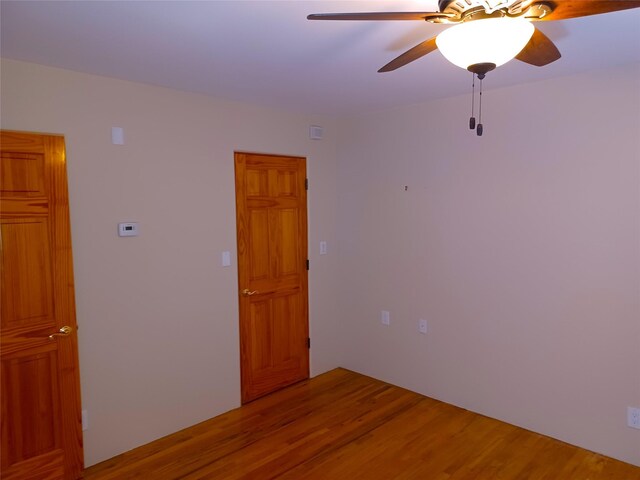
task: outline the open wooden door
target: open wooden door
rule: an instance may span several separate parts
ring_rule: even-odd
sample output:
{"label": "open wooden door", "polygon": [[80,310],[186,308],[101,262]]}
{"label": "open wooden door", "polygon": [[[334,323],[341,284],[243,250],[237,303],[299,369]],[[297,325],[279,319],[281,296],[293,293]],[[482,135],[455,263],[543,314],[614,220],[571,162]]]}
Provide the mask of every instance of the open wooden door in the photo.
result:
{"label": "open wooden door", "polygon": [[242,402],[247,402],[309,377],[307,251],[306,163],[304,158],[241,153],[235,153],[239,293]]}
{"label": "open wooden door", "polygon": [[81,415],[71,242],[69,222],[64,137],[2,131],[0,135],[0,201],[1,379],[1,456],[0,475],[3,480],[58,479],[72,480],[80,477],[83,465]]}

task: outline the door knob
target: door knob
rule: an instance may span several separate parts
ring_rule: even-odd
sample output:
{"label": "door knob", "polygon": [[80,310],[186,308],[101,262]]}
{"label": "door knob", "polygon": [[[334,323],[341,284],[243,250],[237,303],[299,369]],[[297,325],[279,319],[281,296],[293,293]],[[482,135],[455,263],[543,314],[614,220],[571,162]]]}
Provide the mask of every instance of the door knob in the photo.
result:
{"label": "door knob", "polygon": [[52,340],[57,336],[66,336],[70,335],[73,331],[73,327],[72,329],[70,326],[64,326],[60,328],[58,332],[52,333],[52,334],[47,337]]}
{"label": "door knob", "polygon": [[246,296],[251,296],[255,294],[259,293],[259,292],[255,290],[253,291],[249,291],[248,289],[244,289],[242,292],[243,295]]}

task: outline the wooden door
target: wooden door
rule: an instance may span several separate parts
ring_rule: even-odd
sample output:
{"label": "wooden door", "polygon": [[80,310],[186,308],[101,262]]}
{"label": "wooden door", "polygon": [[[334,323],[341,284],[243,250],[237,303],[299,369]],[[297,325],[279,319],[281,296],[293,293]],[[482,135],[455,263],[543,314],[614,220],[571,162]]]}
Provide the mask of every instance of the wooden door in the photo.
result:
{"label": "wooden door", "polygon": [[2,131],[0,135],[0,214],[1,366],[0,373],[1,395],[1,475],[2,479],[75,479],[80,477],[83,463],[81,416],[72,259],[68,205],[64,141],[62,137]]}
{"label": "wooden door", "polygon": [[235,154],[237,224],[242,402],[244,403],[309,377],[308,301],[307,280],[307,221],[306,198],[306,163],[304,158],[241,153]]}

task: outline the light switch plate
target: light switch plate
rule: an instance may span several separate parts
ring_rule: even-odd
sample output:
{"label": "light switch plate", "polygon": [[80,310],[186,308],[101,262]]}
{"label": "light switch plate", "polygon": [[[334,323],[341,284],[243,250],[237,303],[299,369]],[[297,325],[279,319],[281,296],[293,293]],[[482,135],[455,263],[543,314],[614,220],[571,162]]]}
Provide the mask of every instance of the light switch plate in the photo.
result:
{"label": "light switch plate", "polygon": [[115,145],[124,145],[124,133],[123,128],[119,127],[112,127],[111,135],[112,139],[112,144]]}

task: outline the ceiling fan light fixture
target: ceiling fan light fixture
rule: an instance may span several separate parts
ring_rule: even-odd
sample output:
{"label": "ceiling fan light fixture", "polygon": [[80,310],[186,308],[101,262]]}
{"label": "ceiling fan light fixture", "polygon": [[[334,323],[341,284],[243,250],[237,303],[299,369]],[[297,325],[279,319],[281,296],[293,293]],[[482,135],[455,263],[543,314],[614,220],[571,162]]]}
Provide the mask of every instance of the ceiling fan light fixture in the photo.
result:
{"label": "ceiling fan light fixture", "polygon": [[493,64],[497,67],[504,64],[515,57],[527,44],[533,35],[535,28],[531,22],[520,18],[501,17],[467,21],[449,28],[440,33],[436,39],[437,47],[450,62],[464,69],[477,64]]}

